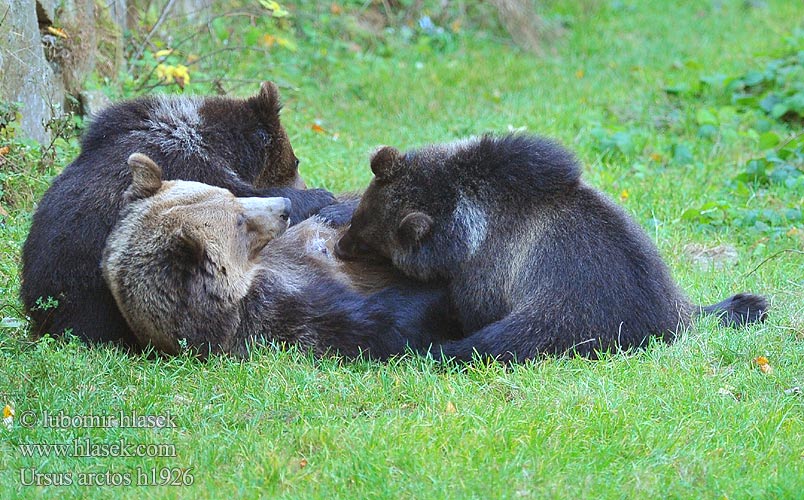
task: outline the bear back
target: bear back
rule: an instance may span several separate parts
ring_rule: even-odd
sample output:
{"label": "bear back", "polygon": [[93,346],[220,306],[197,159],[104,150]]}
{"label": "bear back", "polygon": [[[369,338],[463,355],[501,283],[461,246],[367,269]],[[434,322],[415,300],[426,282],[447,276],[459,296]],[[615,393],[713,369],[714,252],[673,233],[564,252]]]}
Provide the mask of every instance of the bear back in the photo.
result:
{"label": "bear back", "polygon": [[444,186],[430,185],[434,188],[456,188],[463,192],[473,192],[482,197],[503,193],[507,195],[530,197],[538,193],[542,194],[567,191],[578,185],[581,174],[581,167],[572,153],[557,143],[543,137],[520,134],[497,136],[487,134],[480,137],[439,146],[432,146],[405,153],[402,161],[409,168],[437,184],[444,182]]}

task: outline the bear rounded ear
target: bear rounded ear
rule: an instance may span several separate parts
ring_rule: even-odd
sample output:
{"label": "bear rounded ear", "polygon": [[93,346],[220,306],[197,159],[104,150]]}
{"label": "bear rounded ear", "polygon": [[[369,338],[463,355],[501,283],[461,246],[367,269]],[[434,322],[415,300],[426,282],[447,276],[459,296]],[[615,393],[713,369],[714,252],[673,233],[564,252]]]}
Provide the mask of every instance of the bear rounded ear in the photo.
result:
{"label": "bear rounded ear", "polygon": [[127,200],[132,201],[152,196],[161,188],[162,182],[162,169],[146,155],[139,153],[133,153],[129,157],[127,162],[131,170],[132,176],[132,182],[125,194]]}
{"label": "bear rounded ear", "polygon": [[194,268],[200,265],[203,261],[205,257],[205,249],[203,243],[183,227],[179,227],[173,234],[172,249],[178,263],[182,266],[188,268]]}
{"label": "bear rounded ear", "polygon": [[417,245],[429,234],[433,224],[433,219],[428,215],[422,212],[416,211],[408,214],[404,217],[400,223],[398,230],[399,239],[403,244],[411,246]]}
{"label": "bear rounded ear", "polygon": [[257,112],[264,123],[271,123],[278,121],[281,108],[281,104],[278,87],[272,81],[264,81],[261,85],[258,95],[249,99],[249,101]]}
{"label": "bear rounded ear", "polygon": [[401,153],[395,148],[388,146],[381,146],[372,154],[370,162],[371,169],[373,173],[378,180],[388,179],[392,176],[396,168],[402,157]]}

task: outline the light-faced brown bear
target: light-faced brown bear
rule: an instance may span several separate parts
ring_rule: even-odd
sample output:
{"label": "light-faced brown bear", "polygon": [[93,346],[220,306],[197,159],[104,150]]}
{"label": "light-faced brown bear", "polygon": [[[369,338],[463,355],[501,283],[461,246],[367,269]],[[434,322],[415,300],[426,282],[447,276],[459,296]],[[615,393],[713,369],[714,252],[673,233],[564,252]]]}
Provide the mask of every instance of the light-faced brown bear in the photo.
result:
{"label": "light-faced brown bear", "polygon": [[[291,222],[298,222],[333,202],[333,195],[323,190],[303,190],[304,183],[298,173],[298,162],[279,117],[281,107],[277,87],[266,81],[257,96],[245,99],[218,97],[146,97],[114,104],[94,117],[82,140],[80,154],[54,181],[38,205],[22,255],[22,276],[21,295],[27,314],[33,319],[32,332],[37,336],[47,333],[58,336],[66,330],[87,341],[120,341],[130,345],[135,341],[101,276],[100,259],[107,235],[116,222],[124,199],[123,193],[132,181],[126,159],[134,152],[145,153],[163,168],[166,179],[191,180],[222,187],[241,197],[281,196],[292,200]],[[43,307],[51,298],[59,304],[55,307]]]}
{"label": "light-faced brown bear", "polygon": [[470,361],[474,355],[520,361],[545,353],[574,352],[591,358],[604,351],[644,346],[652,335],[670,342],[678,330],[700,312],[718,314],[725,324],[742,325],[764,319],[767,301],[758,295],[738,294],[716,305],[702,308],[691,303],[677,287],[653,243],[627,213],[580,179],[581,169],[572,154],[554,142],[529,135],[508,135],[499,137],[489,136],[401,153],[390,146],[379,149],[370,160],[374,176],[352,219],[350,228],[336,246],[335,254],[344,259],[382,258],[389,261],[404,274],[421,281],[444,280],[466,337],[433,346],[434,355]]}
{"label": "light-faced brown bear", "polygon": [[[406,280],[390,272],[368,272],[366,266],[343,265],[333,257],[332,248],[340,232],[315,216],[287,230],[290,201],[284,198],[238,198],[225,189],[189,181],[162,181],[160,168],[145,155],[133,154],[129,161],[133,173],[121,218],[109,236],[102,260],[103,275],[123,315],[142,346],[151,345],[161,352],[175,355],[185,348],[201,356],[220,352],[244,357],[252,343],[278,342],[298,345],[320,355],[335,353],[348,357],[366,356],[382,359],[405,352],[407,348],[419,349],[450,332],[449,318],[443,311],[447,303],[444,287],[408,285]],[[350,277],[350,272],[364,277],[363,281]]]}

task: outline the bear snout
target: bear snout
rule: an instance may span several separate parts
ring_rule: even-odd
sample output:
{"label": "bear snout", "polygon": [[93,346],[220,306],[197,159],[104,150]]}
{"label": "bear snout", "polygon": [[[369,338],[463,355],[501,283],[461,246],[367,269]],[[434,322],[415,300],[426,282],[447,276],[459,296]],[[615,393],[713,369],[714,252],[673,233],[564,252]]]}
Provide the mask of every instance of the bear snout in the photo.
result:
{"label": "bear snout", "polygon": [[256,198],[237,198],[243,208],[251,231],[255,231],[269,235],[270,239],[281,236],[288,228],[290,224],[289,217],[292,205],[290,200],[282,197],[262,198],[254,197]]}
{"label": "bear snout", "polygon": [[238,198],[243,207],[248,217],[267,217],[279,219],[283,221],[288,221],[292,205],[291,201],[287,198],[281,197],[274,197],[264,198],[255,197],[251,198]]}
{"label": "bear snout", "polygon": [[334,253],[337,258],[343,260],[375,260],[379,261],[383,259],[374,253],[369,247],[357,238],[352,237],[348,231],[347,231],[334,246]]}
{"label": "bear snout", "polygon": [[290,187],[295,188],[293,189],[303,190],[307,189],[306,183],[305,182],[303,178],[297,173],[292,182]]}
{"label": "bear snout", "polygon": [[352,239],[347,231],[337,242],[334,247],[334,253],[337,258],[344,260],[349,260],[351,256],[351,252],[350,250],[353,245]]}

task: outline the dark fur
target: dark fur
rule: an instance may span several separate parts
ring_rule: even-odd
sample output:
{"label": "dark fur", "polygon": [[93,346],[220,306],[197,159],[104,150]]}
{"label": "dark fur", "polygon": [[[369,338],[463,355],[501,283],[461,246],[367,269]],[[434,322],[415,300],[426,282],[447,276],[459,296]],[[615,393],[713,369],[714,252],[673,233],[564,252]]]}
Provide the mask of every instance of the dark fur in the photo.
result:
{"label": "dark fur", "polygon": [[[283,289],[281,280],[274,281],[267,275],[262,275],[243,304],[240,326],[232,336],[233,341],[224,352],[241,356],[252,342],[280,342],[309,349],[318,356],[336,354],[350,358],[362,356],[382,360],[404,353],[407,348],[416,349],[428,348],[434,338],[450,338],[458,328],[453,320],[442,312],[447,306],[447,297],[444,288],[396,285],[370,294],[361,294],[353,288],[333,278],[325,268],[304,264],[304,270],[295,276],[287,275],[303,282],[304,286],[297,291]],[[281,261],[275,261],[274,268],[283,273]],[[299,254],[283,254],[278,258],[287,259]],[[199,338],[205,349],[209,343]]]}
{"label": "dark fur", "polygon": [[[102,262],[104,276],[122,312],[142,345],[151,345],[165,354],[177,354],[184,342],[189,350],[204,357],[213,352],[244,356],[253,343],[275,342],[298,345],[320,355],[337,353],[351,358],[363,355],[379,359],[403,353],[408,346],[418,349],[428,346],[434,337],[453,334],[458,327],[443,310],[448,300],[443,286],[422,285],[401,277],[392,269],[371,264],[343,265],[332,256],[332,248],[340,232],[318,217],[310,218],[279,236],[285,227],[277,220],[276,201],[263,200],[258,211],[246,208],[246,200],[214,187],[179,181],[161,183],[157,166],[141,155],[132,155],[134,182],[127,192],[132,203],[125,207],[120,221],[109,236]],[[358,273],[365,279],[355,283],[349,273]],[[257,253],[239,251],[244,248],[257,249]]]}
{"label": "dark fur", "polygon": [[[126,160],[135,150],[147,154],[162,166],[166,179],[187,179],[224,187],[239,196],[284,196],[293,202],[292,221],[298,222],[332,202],[332,196],[324,190],[299,190],[303,183],[298,175],[298,163],[279,118],[280,104],[277,89],[272,83],[265,83],[257,96],[247,99],[215,98],[174,98],[170,101],[149,97],[118,103],[101,112],[92,122],[82,139],[80,155],[55,180],[39,204],[23,251],[21,296],[27,312],[33,320],[33,333],[37,336],[47,333],[58,335],[67,330],[87,341],[121,341],[130,345],[134,340],[102,279],[99,264],[106,237],[117,220],[123,201],[123,191],[132,182]],[[58,308],[45,310],[39,308],[36,302],[50,297],[58,301]]]}
{"label": "dark fur", "polygon": [[652,335],[668,341],[700,311],[722,315],[724,324],[742,324],[763,320],[767,304],[764,298],[744,293],[703,309],[693,306],[677,287],[660,255],[643,230],[620,208],[580,179],[580,168],[572,154],[550,140],[524,135],[507,135],[401,153],[387,146],[374,154],[371,164],[375,176],[352,219],[351,227],[336,247],[336,254],[346,259],[386,258],[405,274],[423,281],[438,279],[447,281],[452,304],[468,337],[435,346],[435,354],[469,361],[475,352],[502,360],[524,360],[542,353],[563,353],[569,351],[594,358],[596,352],[644,346]]}
{"label": "dark fur", "polygon": [[323,208],[317,215],[323,220],[335,227],[346,227],[350,222],[354,212],[360,201],[360,195],[356,193],[350,193],[337,196],[336,203]]}

